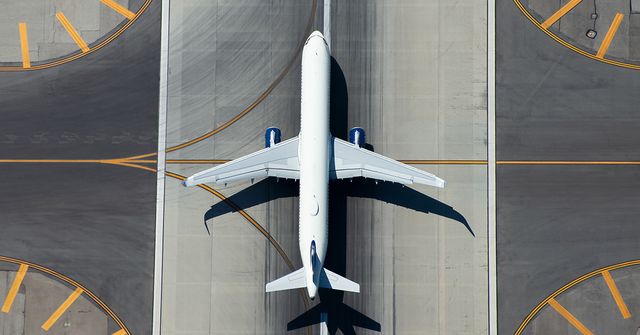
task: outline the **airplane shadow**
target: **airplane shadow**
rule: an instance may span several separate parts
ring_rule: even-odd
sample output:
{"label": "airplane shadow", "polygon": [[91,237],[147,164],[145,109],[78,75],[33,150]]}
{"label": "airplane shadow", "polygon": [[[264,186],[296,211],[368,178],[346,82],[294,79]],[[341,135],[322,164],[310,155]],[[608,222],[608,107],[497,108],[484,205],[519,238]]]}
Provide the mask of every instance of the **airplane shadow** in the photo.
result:
{"label": "airplane shadow", "polygon": [[[380,182],[359,178],[351,180],[332,181],[330,185],[329,212],[329,244],[324,266],[340,275],[345,275],[347,254],[347,201],[348,197],[375,199],[423,213],[430,213],[447,218],[462,225],[474,236],[472,229],[463,215],[450,206],[408,187],[396,183]],[[356,334],[354,327],[359,327],[381,332],[381,324],[347,305],[343,302],[344,292],[331,290],[319,289],[319,304],[292,320],[287,326],[288,331],[320,323],[325,320],[330,334],[336,334],[338,330],[347,335]],[[298,181],[269,178],[256,183],[228,198],[240,208],[247,209],[279,198],[298,197]],[[346,140],[348,133],[348,98],[346,81],[343,71],[332,56],[331,65],[331,94],[330,98],[331,110],[330,119],[331,131],[334,136]],[[204,215],[205,227],[208,220],[236,211],[223,201],[213,205]],[[373,151],[373,147],[366,143],[365,148]]]}

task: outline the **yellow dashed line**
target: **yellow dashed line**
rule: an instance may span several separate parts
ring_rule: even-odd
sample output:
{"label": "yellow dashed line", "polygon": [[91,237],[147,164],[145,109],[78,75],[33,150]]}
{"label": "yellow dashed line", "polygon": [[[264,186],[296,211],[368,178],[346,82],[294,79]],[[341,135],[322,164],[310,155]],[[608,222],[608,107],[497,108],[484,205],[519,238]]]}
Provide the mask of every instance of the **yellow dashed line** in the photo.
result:
{"label": "yellow dashed line", "polygon": [[618,289],[616,284],[609,271],[606,270],[601,273],[621,313],[624,319],[627,319],[631,317],[631,314]]}
{"label": "yellow dashed line", "polygon": [[22,22],[20,23],[19,24],[19,32],[21,47],[21,51],[23,63],[23,68],[27,69],[31,67],[28,40],[27,27],[26,23]]}
{"label": "yellow dashed line", "polygon": [[76,300],[83,292],[82,288],[77,288],[58,308],[41,327],[43,330],[48,331],[62,315]]}
{"label": "yellow dashed line", "polygon": [[557,11],[541,24],[542,27],[546,29],[552,25],[576,6],[583,0],[571,0]]}
{"label": "yellow dashed line", "polygon": [[13,303],[18,293],[22,282],[28,269],[28,265],[21,264],[15,278],[2,307],[2,312],[9,313]]}
{"label": "yellow dashed line", "polygon": [[609,28],[596,55],[597,58],[603,58],[607,51],[625,15],[621,13],[617,13],[614,18],[614,19]]}
{"label": "yellow dashed line", "polygon": [[115,11],[124,16],[130,20],[131,20],[135,17],[135,13],[132,12],[123,6],[112,0],[101,0],[101,2]]}
{"label": "yellow dashed line", "polygon": [[90,50],[88,46],[76,30],[68,20],[65,15],[61,12],[57,12],[56,17],[74,41],[83,52],[87,52]]}
{"label": "yellow dashed line", "polygon": [[593,333],[587,328],[574,316],[554,299],[553,298],[548,301],[548,304],[562,316],[582,334],[585,335],[593,335]]}

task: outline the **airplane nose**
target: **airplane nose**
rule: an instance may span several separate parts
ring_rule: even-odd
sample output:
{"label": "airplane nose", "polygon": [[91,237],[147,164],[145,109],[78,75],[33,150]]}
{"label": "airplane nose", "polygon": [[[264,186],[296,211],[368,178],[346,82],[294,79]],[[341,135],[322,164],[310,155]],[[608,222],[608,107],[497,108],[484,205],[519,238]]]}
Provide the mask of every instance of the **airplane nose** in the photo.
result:
{"label": "airplane nose", "polygon": [[324,38],[323,34],[319,31],[317,30],[313,32],[312,32],[310,36],[312,37],[315,36],[319,36]]}

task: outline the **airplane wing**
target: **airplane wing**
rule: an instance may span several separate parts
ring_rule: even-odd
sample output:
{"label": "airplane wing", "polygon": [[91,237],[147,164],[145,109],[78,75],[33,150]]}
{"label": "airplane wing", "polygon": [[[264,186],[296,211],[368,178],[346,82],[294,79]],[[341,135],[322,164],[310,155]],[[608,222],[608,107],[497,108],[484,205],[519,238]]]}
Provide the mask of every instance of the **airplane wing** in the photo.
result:
{"label": "airplane wing", "polygon": [[239,158],[226,163],[195,174],[186,179],[183,183],[186,186],[192,186],[200,184],[213,182],[219,185],[240,181],[258,179],[272,176],[281,178],[292,179],[299,179],[298,146],[298,138],[296,137],[270,147]]}
{"label": "airplane wing", "polygon": [[358,146],[334,137],[333,142],[334,155],[330,173],[331,178],[336,179],[341,179],[357,177],[363,177],[406,184],[418,183],[442,188],[445,184],[445,181],[432,174],[362,148]]}

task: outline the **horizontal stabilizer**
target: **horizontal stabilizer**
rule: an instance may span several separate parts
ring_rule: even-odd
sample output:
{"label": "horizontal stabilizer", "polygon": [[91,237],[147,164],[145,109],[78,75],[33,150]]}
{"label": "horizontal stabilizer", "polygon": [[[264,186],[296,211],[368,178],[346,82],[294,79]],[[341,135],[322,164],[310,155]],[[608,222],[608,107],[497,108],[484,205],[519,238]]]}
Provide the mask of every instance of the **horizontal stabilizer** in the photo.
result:
{"label": "horizontal stabilizer", "polygon": [[266,292],[270,292],[302,288],[307,286],[305,275],[304,268],[300,269],[271,282],[266,285]]}
{"label": "horizontal stabilizer", "polygon": [[323,288],[327,288],[335,290],[345,291],[358,293],[360,292],[360,288],[359,284],[352,281],[328,270],[323,268],[319,280],[319,287]]}

